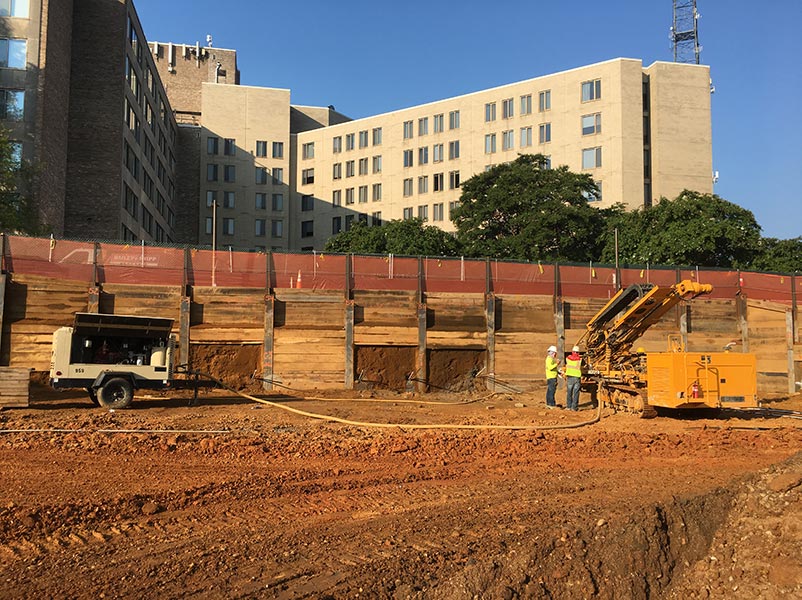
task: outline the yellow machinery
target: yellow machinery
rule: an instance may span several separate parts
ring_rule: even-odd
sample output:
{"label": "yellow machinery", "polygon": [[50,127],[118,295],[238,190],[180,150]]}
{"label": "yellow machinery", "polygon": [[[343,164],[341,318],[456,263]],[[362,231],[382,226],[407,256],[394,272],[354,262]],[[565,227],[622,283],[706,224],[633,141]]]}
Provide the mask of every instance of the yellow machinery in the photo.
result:
{"label": "yellow machinery", "polygon": [[757,407],[756,382],[756,363],[754,354],[726,352],[686,352],[681,343],[670,339],[672,351],[655,353],[632,351],[633,343],[673,307],[682,302],[713,291],[711,285],[686,280],[669,287],[660,287],[650,284],[636,284],[619,291],[587,324],[587,330],[580,341],[585,344],[584,362],[587,368],[586,379],[592,386],[598,400],[608,405],[647,417],[655,416],[655,407],[675,409],[737,407]]}

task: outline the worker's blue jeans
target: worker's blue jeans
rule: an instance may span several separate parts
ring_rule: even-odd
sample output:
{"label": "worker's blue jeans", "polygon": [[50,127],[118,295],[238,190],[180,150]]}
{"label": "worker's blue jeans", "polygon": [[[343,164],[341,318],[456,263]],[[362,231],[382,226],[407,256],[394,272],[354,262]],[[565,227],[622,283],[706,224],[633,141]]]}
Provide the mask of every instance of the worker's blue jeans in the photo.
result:
{"label": "worker's blue jeans", "polygon": [[547,406],[555,406],[555,396],[557,384],[557,378],[547,379],[547,383],[546,402]]}
{"label": "worker's blue jeans", "polygon": [[566,408],[574,411],[578,410],[579,397],[581,384],[581,377],[568,376],[567,379],[567,387]]}

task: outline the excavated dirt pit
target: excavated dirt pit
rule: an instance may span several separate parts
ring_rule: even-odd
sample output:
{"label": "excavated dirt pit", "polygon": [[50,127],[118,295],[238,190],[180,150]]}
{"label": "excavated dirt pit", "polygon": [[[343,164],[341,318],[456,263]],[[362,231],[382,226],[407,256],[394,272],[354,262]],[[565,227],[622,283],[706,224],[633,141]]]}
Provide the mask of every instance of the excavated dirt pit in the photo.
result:
{"label": "excavated dirt pit", "polygon": [[[30,408],[0,411],[0,597],[27,598],[432,598],[788,598],[802,595],[802,423],[792,415],[725,413],[716,418],[664,417],[648,420],[604,412],[599,423],[583,395],[580,413],[544,410],[542,393],[513,395],[474,392],[416,395],[375,389],[310,396],[297,392],[264,396],[273,406],[216,391],[202,394],[199,406],[188,406],[188,394],[138,397],[130,410],[94,409],[81,391],[59,393],[34,385]],[[570,426],[592,422],[579,428],[537,430],[449,429],[444,426]],[[287,409],[334,416],[353,422],[396,423],[387,428],[322,421]],[[771,407],[802,411],[801,395],[772,402]],[[224,363],[208,365],[222,375]]]}

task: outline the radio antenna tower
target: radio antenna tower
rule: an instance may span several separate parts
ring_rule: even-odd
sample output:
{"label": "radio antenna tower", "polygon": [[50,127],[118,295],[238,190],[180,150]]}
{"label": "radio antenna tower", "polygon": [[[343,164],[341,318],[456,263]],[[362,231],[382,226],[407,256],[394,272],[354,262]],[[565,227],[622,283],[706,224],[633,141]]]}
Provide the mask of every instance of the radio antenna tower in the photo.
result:
{"label": "radio antenna tower", "polygon": [[674,62],[699,64],[702,47],[699,45],[698,30],[698,21],[700,17],[696,7],[696,0],[673,0],[673,24],[670,30],[670,37],[673,48]]}

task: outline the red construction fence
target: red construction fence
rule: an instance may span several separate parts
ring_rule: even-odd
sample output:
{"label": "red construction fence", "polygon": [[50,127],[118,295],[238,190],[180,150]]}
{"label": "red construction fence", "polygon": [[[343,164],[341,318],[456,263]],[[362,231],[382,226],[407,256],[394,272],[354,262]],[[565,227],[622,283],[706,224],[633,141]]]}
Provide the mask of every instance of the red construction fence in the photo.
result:
{"label": "red construction fence", "polygon": [[752,298],[790,304],[802,297],[802,276],[727,270],[651,267],[629,267],[617,269],[609,265],[586,265],[428,257],[364,256],[321,253],[269,253],[165,247],[143,244],[120,244],[23,237],[2,234],[2,266],[4,272],[52,277],[58,279],[84,281],[90,284],[121,283],[148,285],[179,285],[251,288],[299,288],[327,290],[416,290],[420,287],[427,292],[447,292],[550,295],[557,293],[566,297],[610,298],[618,288],[617,275],[622,287],[635,283],[670,285],[682,279],[690,279],[714,285],[713,298],[733,298],[739,294]]}

